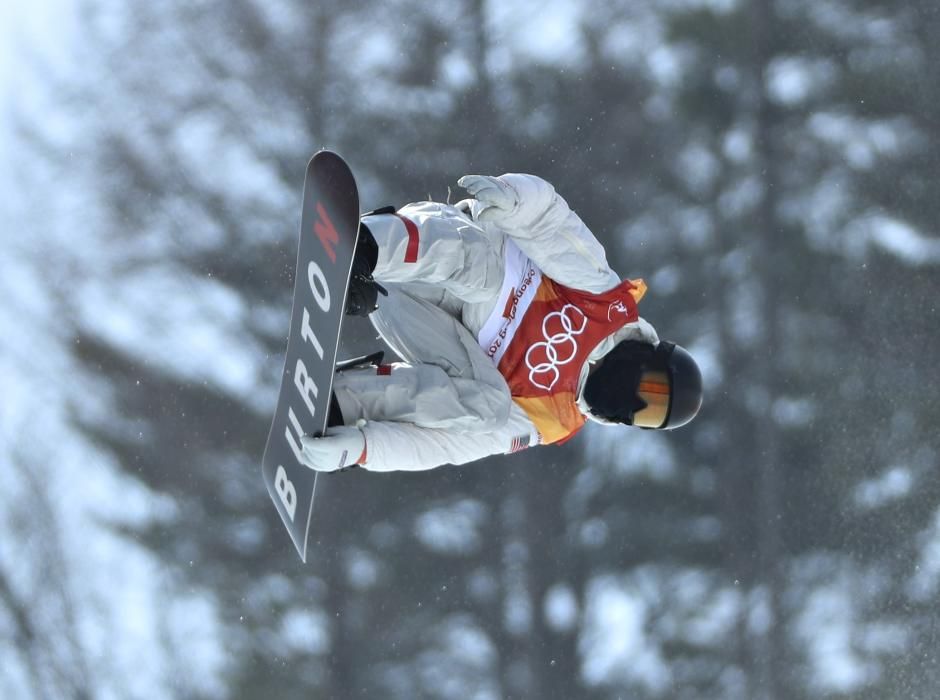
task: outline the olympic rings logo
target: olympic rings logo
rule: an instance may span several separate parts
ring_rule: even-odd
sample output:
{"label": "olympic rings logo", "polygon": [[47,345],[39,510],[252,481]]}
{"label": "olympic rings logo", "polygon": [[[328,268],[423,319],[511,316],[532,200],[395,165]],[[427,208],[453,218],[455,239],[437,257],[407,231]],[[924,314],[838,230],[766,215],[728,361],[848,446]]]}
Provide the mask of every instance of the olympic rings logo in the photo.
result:
{"label": "olympic rings logo", "polygon": [[526,352],[525,361],[530,371],[529,378],[532,384],[548,391],[555,385],[560,377],[559,367],[571,362],[577,355],[578,345],[575,337],[583,333],[586,327],[588,319],[582,311],[572,304],[566,304],[561,311],[549,313],[542,322],[542,334],[546,341],[534,343]]}

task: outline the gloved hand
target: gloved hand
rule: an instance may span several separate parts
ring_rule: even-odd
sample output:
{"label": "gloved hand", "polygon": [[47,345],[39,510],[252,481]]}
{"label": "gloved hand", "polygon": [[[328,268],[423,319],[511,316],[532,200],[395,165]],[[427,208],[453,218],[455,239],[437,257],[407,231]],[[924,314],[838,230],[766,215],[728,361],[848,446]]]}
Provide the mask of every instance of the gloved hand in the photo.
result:
{"label": "gloved hand", "polygon": [[458,185],[465,189],[483,205],[476,218],[480,221],[495,221],[513,214],[518,207],[519,199],[517,191],[509,184],[497,177],[476,175],[465,175],[458,180]]}
{"label": "gloved hand", "polygon": [[366,456],[366,442],[364,432],[355,426],[340,426],[328,429],[327,433],[321,437],[301,436],[303,462],[306,466],[317,471],[333,472],[354,465],[364,463]]}

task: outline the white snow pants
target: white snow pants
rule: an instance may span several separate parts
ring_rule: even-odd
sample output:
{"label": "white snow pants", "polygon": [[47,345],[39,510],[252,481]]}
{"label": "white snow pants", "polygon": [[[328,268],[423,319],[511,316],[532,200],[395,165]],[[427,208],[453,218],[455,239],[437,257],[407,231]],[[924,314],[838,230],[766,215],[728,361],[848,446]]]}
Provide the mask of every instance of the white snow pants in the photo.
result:
{"label": "white snow pants", "polygon": [[336,375],[334,390],[346,425],[359,419],[411,423],[424,428],[434,428],[463,433],[487,432],[500,429],[508,420],[513,404],[506,381],[479,345],[475,336],[493,308],[503,280],[502,236],[489,233],[453,206],[431,202],[409,204],[394,214],[368,215],[363,219],[375,238],[380,252],[373,277],[389,290],[389,297],[379,297],[379,308],[369,317],[381,337],[403,361],[387,367],[349,370]]}

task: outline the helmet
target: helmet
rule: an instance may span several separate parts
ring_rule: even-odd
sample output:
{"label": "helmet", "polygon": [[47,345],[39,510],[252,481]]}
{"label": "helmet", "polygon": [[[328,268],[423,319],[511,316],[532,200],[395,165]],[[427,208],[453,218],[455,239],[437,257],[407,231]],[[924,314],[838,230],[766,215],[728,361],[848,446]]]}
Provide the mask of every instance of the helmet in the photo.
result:
{"label": "helmet", "polygon": [[702,401],[702,379],[700,370],[691,355],[682,347],[664,340],[654,346],[640,341],[630,340],[619,343],[606,355],[591,372],[584,387],[583,396],[594,416],[605,422],[618,422],[643,428],[670,429],[682,426],[691,421],[699,411]]}

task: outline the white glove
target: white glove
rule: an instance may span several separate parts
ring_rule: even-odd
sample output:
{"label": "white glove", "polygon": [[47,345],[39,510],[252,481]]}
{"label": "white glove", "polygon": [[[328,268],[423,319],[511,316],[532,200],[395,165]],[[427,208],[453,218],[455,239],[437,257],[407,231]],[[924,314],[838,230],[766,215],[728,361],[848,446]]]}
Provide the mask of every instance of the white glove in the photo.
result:
{"label": "white glove", "polygon": [[341,426],[330,428],[323,437],[301,436],[303,462],[306,466],[317,471],[332,472],[365,461],[366,449],[366,442],[364,432],[355,426]]}
{"label": "white glove", "polygon": [[458,180],[458,185],[465,189],[483,205],[476,218],[480,221],[494,221],[509,216],[515,212],[519,203],[518,194],[514,187],[497,177],[476,175],[465,175]]}

